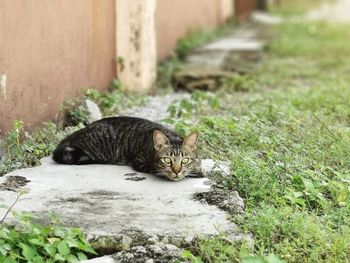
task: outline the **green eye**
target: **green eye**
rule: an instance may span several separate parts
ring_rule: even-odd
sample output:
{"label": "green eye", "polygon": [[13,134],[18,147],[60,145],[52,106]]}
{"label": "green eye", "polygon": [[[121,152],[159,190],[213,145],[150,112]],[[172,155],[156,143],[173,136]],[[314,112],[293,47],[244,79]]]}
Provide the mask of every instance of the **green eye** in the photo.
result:
{"label": "green eye", "polygon": [[171,158],[167,157],[161,159],[163,163],[167,164],[171,164],[172,162]]}
{"label": "green eye", "polygon": [[190,159],[188,158],[183,158],[181,161],[182,164],[186,164],[189,163]]}

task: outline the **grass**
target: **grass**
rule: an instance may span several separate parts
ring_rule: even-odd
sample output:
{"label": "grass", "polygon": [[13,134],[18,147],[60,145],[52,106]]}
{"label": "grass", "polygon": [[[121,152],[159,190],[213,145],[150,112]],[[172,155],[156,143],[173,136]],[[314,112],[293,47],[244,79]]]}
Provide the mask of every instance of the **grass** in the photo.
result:
{"label": "grass", "polygon": [[350,262],[350,88],[350,61],[346,58],[350,57],[350,32],[347,25],[330,25],[323,23],[295,23],[281,25],[275,28],[276,37],[266,50],[266,57],[260,67],[248,75],[248,79],[254,79],[254,87],[238,93],[227,87],[215,94],[195,92],[192,99],[175,104],[170,108],[171,118],[166,121],[174,124],[180,132],[197,129],[201,131],[201,154],[206,157],[230,161],[232,165],[232,175],[222,183],[226,188],[237,190],[244,199],[246,205],[245,214],[232,218],[244,232],[253,234],[254,246],[250,251],[245,244],[230,245],[218,237],[202,241],[190,249],[194,262]]}
{"label": "grass", "polygon": [[278,1],[274,1],[277,2],[269,6],[269,11],[274,14],[281,15],[288,18],[289,17],[295,16],[302,15],[309,11],[313,9],[318,8],[324,4],[328,4],[336,2],[336,0],[316,0],[312,1],[298,0],[282,0]]}

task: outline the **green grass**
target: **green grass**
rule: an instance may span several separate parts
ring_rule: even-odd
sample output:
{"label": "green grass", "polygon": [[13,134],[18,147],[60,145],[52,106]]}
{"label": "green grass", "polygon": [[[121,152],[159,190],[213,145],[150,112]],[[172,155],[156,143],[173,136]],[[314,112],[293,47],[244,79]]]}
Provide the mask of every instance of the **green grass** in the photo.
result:
{"label": "green grass", "polygon": [[[219,237],[203,241],[190,249],[194,256],[192,261],[215,262],[277,262],[278,258],[287,262],[350,262],[350,256],[350,64],[350,32],[347,25],[338,25],[294,23],[275,27],[276,37],[266,50],[266,56],[260,68],[250,74],[248,79],[254,79],[254,88],[238,93],[232,89],[225,87],[216,94],[195,93],[192,99],[174,105],[170,110],[173,114],[171,120],[180,131],[199,129],[201,133],[201,154],[206,157],[230,161],[232,165],[232,175],[221,184],[228,188],[237,190],[244,199],[246,205],[245,214],[232,218],[244,232],[253,234],[255,247],[251,250],[247,249],[245,244],[232,245],[225,242]],[[215,100],[215,107],[210,103]]]}

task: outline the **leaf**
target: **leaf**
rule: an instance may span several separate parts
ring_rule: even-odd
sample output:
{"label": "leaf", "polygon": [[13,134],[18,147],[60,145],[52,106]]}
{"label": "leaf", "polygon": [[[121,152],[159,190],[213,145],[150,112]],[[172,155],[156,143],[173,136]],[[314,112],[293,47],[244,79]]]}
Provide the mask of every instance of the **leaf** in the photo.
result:
{"label": "leaf", "polygon": [[79,262],[78,258],[74,255],[71,254],[67,256],[66,259],[69,263],[75,263]]}
{"label": "leaf", "polygon": [[44,242],[43,239],[35,238],[31,238],[33,239],[29,239],[28,241],[33,244],[40,246],[44,246]]}
{"label": "leaf", "polygon": [[162,120],[161,121],[161,122],[173,125],[175,122],[172,118],[166,118]]}
{"label": "leaf", "polygon": [[59,237],[63,239],[65,236],[65,231],[61,228],[56,228],[54,231],[55,236]]}
{"label": "leaf", "polygon": [[3,254],[1,255],[6,256],[7,254],[7,250],[2,246],[0,246],[0,255]]}
{"label": "leaf", "polygon": [[4,261],[2,262],[5,263],[16,263],[18,262],[14,259],[10,257],[6,257]]}
{"label": "leaf", "polygon": [[193,256],[192,252],[188,250],[184,250],[182,253],[182,257],[186,259],[191,259]]}
{"label": "leaf", "polygon": [[57,251],[56,247],[52,245],[47,244],[44,246],[44,250],[52,257],[54,257],[56,255]]}
{"label": "leaf", "polygon": [[0,231],[0,238],[7,239],[8,239],[8,234],[9,232],[7,228],[1,228]]}
{"label": "leaf", "polygon": [[54,237],[52,238],[47,238],[47,239],[50,244],[53,244],[61,239]]}
{"label": "leaf", "polygon": [[265,263],[265,261],[262,257],[258,256],[249,256],[244,258],[243,257],[242,263]]}
{"label": "leaf", "polygon": [[88,259],[86,255],[84,253],[80,252],[77,253],[78,259],[82,261],[83,260],[87,260]]}
{"label": "leaf", "polygon": [[285,263],[285,261],[280,259],[279,257],[273,254],[271,254],[265,258],[268,263]]}
{"label": "leaf", "polygon": [[20,247],[22,248],[22,253],[25,258],[29,260],[32,260],[37,254],[35,250],[27,245],[23,243],[20,243]]}
{"label": "leaf", "polygon": [[61,255],[65,256],[69,254],[70,253],[70,249],[66,241],[64,240],[63,240],[59,242],[58,245],[58,250]]}
{"label": "leaf", "polygon": [[70,238],[71,239],[65,239],[67,243],[70,248],[73,247],[78,247],[78,241]]}
{"label": "leaf", "polygon": [[65,261],[65,257],[60,254],[56,254],[55,257],[55,262],[60,261]]}
{"label": "leaf", "polygon": [[83,251],[86,252],[97,255],[96,251],[88,244],[82,243],[84,242],[79,242],[78,244],[78,248]]}

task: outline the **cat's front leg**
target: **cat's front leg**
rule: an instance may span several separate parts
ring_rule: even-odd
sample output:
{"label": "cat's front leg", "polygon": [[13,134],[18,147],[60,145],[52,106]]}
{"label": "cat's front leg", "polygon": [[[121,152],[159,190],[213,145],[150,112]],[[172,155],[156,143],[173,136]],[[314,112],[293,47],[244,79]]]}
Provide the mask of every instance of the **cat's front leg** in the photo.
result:
{"label": "cat's front leg", "polygon": [[139,172],[150,173],[154,170],[153,163],[152,165],[149,161],[142,157],[138,157],[133,160],[132,165],[133,169]]}
{"label": "cat's front leg", "polygon": [[204,169],[201,166],[201,161],[200,159],[196,159],[193,164],[191,170],[191,172],[186,176],[192,178],[197,178],[206,177],[206,173]]}

